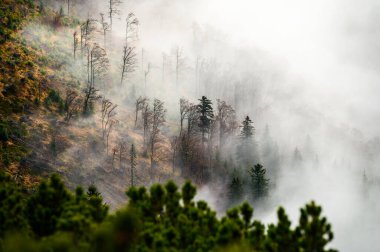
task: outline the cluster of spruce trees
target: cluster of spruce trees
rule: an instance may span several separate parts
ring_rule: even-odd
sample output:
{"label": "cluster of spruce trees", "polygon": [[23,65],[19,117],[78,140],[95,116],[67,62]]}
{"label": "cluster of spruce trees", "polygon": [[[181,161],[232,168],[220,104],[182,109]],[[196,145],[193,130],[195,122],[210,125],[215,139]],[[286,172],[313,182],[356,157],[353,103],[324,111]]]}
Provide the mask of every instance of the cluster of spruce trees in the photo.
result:
{"label": "cluster of spruce trees", "polygon": [[198,251],[225,250],[233,247],[239,251],[245,250],[250,251],[335,251],[326,247],[333,238],[331,226],[321,214],[322,209],[313,202],[302,208],[298,224],[294,228],[282,207],[278,211],[278,222],[267,226],[257,220],[252,219],[254,210],[247,202],[228,211],[220,220],[204,201],[195,201],[196,189],[190,182],[186,182],[180,191],[175,183],[169,182],[165,185],[154,184],[150,189],[133,187],[128,190],[129,203],[116,213],[109,214],[107,205],[103,203],[102,197],[94,186],[90,186],[86,192],[79,186],[74,194],[69,191],[57,175],[52,175],[49,180],[41,182],[38,188],[32,192],[22,191],[6,173],[0,171],[0,251]]}

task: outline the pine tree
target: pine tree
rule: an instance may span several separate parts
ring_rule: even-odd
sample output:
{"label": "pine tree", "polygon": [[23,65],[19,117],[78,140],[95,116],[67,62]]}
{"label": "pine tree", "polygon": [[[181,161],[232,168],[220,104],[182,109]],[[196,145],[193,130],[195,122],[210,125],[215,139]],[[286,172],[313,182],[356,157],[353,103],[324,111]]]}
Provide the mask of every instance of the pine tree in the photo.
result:
{"label": "pine tree", "polygon": [[301,215],[299,220],[299,224],[295,231],[299,238],[298,241],[299,241],[300,251],[312,251],[325,252],[323,251],[331,252],[336,251],[332,249],[326,250],[325,247],[333,238],[333,233],[330,225],[325,217],[321,217],[322,209],[319,205],[318,207],[313,201],[301,209]]}
{"label": "pine tree", "polygon": [[259,162],[259,155],[257,146],[255,142],[254,135],[255,128],[254,128],[252,120],[247,115],[245,119],[242,123],[240,135],[240,143],[237,148],[237,158],[241,165],[245,167],[249,167],[255,163]]}
{"label": "pine tree", "polygon": [[134,171],[137,164],[136,160],[137,156],[134,144],[131,145],[130,154],[130,168],[131,184],[132,188],[135,184],[134,183]]}
{"label": "pine tree", "polygon": [[257,200],[262,198],[266,196],[268,191],[269,178],[268,180],[266,177],[266,171],[261,164],[257,164],[249,170],[249,172],[251,179],[251,186],[253,195],[253,200]]}
{"label": "pine tree", "polygon": [[254,131],[255,129],[253,125],[253,121],[248,117],[250,116],[246,116],[245,120],[243,121],[241,126],[242,130],[241,129],[240,137],[245,140],[250,139],[252,139],[254,135]]}
{"label": "pine tree", "polygon": [[239,174],[233,174],[232,180],[230,184],[228,189],[229,205],[232,206],[238,204],[240,204],[243,198],[243,184],[241,180],[238,175]]}
{"label": "pine tree", "polygon": [[199,112],[200,116],[200,118],[199,127],[202,133],[202,142],[206,142],[205,134],[209,132],[211,124],[212,119],[213,121],[214,116],[213,112],[212,103],[206,96],[202,96],[202,98],[198,100],[201,102],[197,105],[198,114]]}

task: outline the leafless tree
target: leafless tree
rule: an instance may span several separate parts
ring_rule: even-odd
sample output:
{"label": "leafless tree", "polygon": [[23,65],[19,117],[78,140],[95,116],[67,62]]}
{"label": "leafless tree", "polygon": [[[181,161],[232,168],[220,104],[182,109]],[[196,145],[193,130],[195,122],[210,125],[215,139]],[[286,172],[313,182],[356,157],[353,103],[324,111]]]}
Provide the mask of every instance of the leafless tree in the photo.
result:
{"label": "leafless tree", "polygon": [[129,45],[129,40],[133,40],[138,38],[138,29],[139,21],[136,17],[134,13],[130,12],[132,13],[129,13],[126,19],[126,45]]}
{"label": "leafless tree", "polygon": [[232,107],[233,106],[229,105],[224,101],[217,99],[217,112],[216,121],[218,121],[219,131],[219,145],[222,146],[224,145],[224,142],[229,134],[233,133],[238,127],[239,126],[236,120],[236,116],[235,111]]}
{"label": "leafless tree", "polygon": [[102,129],[102,135],[104,140],[106,134],[108,125],[110,121],[116,114],[115,110],[117,107],[117,105],[112,103],[111,101],[105,98],[102,99],[101,109]]}
{"label": "leafless tree", "polygon": [[90,55],[88,63],[90,66],[90,78],[89,82],[95,84],[95,80],[98,79],[102,78],[107,72],[109,67],[109,61],[107,56],[106,51],[97,44],[94,44],[94,45],[90,51]]}
{"label": "leafless tree", "polygon": [[85,89],[84,89],[83,108],[83,115],[88,115],[91,113],[93,105],[95,101],[101,98],[100,94],[99,96],[98,94],[99,90],[94,87],[93,83],[88,83]]}
{"label": "leafless tree", "polygon": [[104,13],[100,13],[100,18],[101,16],[100,22],[102,30],[104,42],[104,48],[106,51],[107,37],[107,32],[110,31],[110,25],[106,22],[104,17]]}
{"label": "leafless tree", "polygon": [[135,48],[133,47],[124,46],[123,50],[122,63],[121,80],[121,84],[119,85],[122,85],[126,75],[135,71],[137,66],[137,60],[135,50]]}
{"label": "leafless tree", "polygon": [[110,29],[112,30],[114,16],[115,17],[119,15],[120,15],[120,4],[123,2],[120,0],[109,0],[109,11],[110,25]]}
{"label": "leafless tree", "polygon": [[66,0],[67,2],[67,11],[69,17],[70,14],[70,0]]}
{"label": "leafless tree", "polygon": [[172,137],[170,143],[171,143],[172,155],[172,172],[174,175],[175,169],[175,164],[177,153],[179,142],[179,138],[177,136],[173,136],[175,137]]}
{"label": "leafless tree", "polygon": [[96,20],[94,19],[89,18],[81,24],[80,28],[81,32],[80,41],[82,56],[84,55],[85,51],[88,51],[88,49],[90,42],[93,37],[97,27],[96,26]]}
{"label": "leafless tree", "polygon": [[106,129],[106,153],[108,156],[109,142],[109,137],[114,127],[114,126],[118,124],[118,120],[112,118],[109,122]]}
{"label": "leafless tree", "polygon": [[199,115],[197,107],[198,106],[191,103],[190,102],[187,118],[187,136],[188,140],[192,135],[195,135],[199,133],[198,129]]}
{"label": "leafless tree", "polygon": [[130,150],[130,154],[129,158],[130,164],[130,168],[131,184],[132,188],[135,184],[134,181],[135,174],[135,170],[137,163],[137,155],[136,150],[134,144],[132,144]]}
{"label": "leafless tree", "polygon": [[178,86],[179,76],[180,72],[184,66],[184,59],[182,53],[183,55],[182,49],[179,47],[177,47],[175,51],[176,65],[175,69],[176,75],[176,86]]}
{"label": "leafless tree", "polygon": [[184,121],[188,115],[190,107],[190,105],[189,101],[183,98],[181,98],[180,101],[180,134],[178,135],[182,136],[183,130],[183,125]]}
{"label": "leafless tree", "polygon": [[125,140],[121,140],[120,142],[119,140],[119,168],[121,169],[123,168],[122,163],[122,162],[124,158],[127,153],[127,144]]}
{"label": "leafless tree", "polygon": [[162,81],[164,84],[165,78],[165,74],[166,74],[165,70],[167,62],[166,63],[167,59],[167,55],[164,53],[162,53]]}
{"label": "leafless tree", "polygon": [[77,32],[76,30],[73,34],[73,49],[74,61],[76,58],[76,53],[78,49],[79,43],[79,41]]}
{"label": "leafless tree", "polygon": [[68,122],[72,119],[71,118],[79,112],[81,104],[81,101],[79,95],[75,90],[67,89],[66,91],[66,95],[64,107],[65,113],[65,121]]}
{"label": "leafless tree", "polygon": [[114,146],[112,149],[112,168],[114,168],[114,166],[115,160],[118,154],[119,148],[118,150],[118,146]]}
{"label": "leafless tree", "polygon": [[152,128],[150,134],[150,157],[151,165],[150,176],[152,181],[153,179],[153,170],[156,157],[156,153],[157,147],[156,145],[159,141],[160,128],[163,124],[165,122],[165,118],[166,110],[164,107],[164,103],[158,99],[155,99],[153,104],[152,117]]}
{"label": "leafless tree", "polygon": [[143,123],[143,140],[144,152],[146,152],[147,143],[147,139],[149,131],[150,125],[151,127],[152,119],[152,112],[149,107],[149,104],[147,103],[146,102],[145,106],[142,111]]}
{"label": "leafless tree", "polygon": [[146,71],[145,69],[144,76],[144,84],[145,92],[146,94],[146,89],[147,77],[149,74],[151,69],[151,65],[149,62]]}
{"label": "leafless tree", "polygon": [[138,115],[139,111],[142,111],[145,107],[148,101],[148,98],[140,96],[136,101],[135,104],[135,121],[134,125],[135,129],[137,127]]}

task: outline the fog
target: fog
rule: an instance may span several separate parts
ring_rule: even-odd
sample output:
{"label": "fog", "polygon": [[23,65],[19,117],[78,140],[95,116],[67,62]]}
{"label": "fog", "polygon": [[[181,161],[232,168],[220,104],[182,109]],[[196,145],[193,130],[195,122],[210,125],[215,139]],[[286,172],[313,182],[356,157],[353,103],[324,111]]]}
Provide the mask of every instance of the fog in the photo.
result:
{"label": "fog", "polygon": [[[139,69],[132,74],[123,90],[119,87],[106,91],[106,95],[123,107],[132,87],[136,88],[136,94],[159,98],[165,101],[168,112],[168,122],[178,121],[179,98],[183,97],[195,101],[203,94],[213,99],[215,105],[217,98],[228,101],[236,108],[239,123],[246,114],[253,118],[258,143],[262,148],[269,140],[264,138],[267,124],[273,145],[278,147],[276,156],[263,157],[262,161],[269,174],[274,174],[269,165],[276,161],[279,167],[276,177],[271,179],[270,195],[264,206],[255,206],[255,215],[268,223],[276,220],[276,206],[283,205],[295,223],[297,221],[299,208],[312,199],[323,207],[324,213],[332,224],[335,236],[332,246],[342,251],[380,251],[380,223],[380,173],[378,169],[380,162],[378,155],[380,151],[380,77],[378,69],[380,62],[378,55],[380,47],[380,2],[372,0],[327,0],[315,1],[289,0],[285,1],[277,0],[258,1],[254,0],[212,0],[202,1],[136,0],[123,3],[121,18],[115,21],[109,40],[109,48],[116,48],[109,54],[114,75],[109,77],[111,82],[119,81],[117,73],[125,32],[125,16],[133,11],[139,20],[139,38],[135,43],[139,57]],[[176,86],[173,62],[167,62],[167,71],[162,73],[162,53],[173,59],[177,46],[183,51],[184,66]],[[200,189],[200,197],[208,200],[215,209],[220,208],[214,186],[205,186]],[[97,1],[87,15],[97,16],[99,12],[106,12],[106,1]],[[302,160],[297,168],[292,160],[296,148],[301,152]],[[147,79],[147,89],[141,83],[149,61],[152,67]],[[204,62],[203,73],[195,75],[197,58]]]}

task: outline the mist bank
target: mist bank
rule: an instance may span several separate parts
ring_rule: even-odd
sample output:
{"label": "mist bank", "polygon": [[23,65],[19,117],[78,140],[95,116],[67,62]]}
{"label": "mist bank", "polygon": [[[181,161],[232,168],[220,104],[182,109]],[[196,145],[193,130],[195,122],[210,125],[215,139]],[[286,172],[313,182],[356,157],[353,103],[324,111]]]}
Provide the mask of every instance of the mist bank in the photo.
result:
{"label": "mist bank", "polygon": [[[271,180],[271,192],[265,203],[256,207],[258,215],[269,222],[274,220],[276,206],[283,205],[289,210],[292,219],[296,220],[298,206],[312,198],[322,205],[336,232],[336,237],[332,245],[343,251],[377,251],[376,243],[379,203],[375,200],[379,194],[379,171],[380,131],[378,126],[380,121],[378,60],[375,56],[378,49],[377,14],[379,7],[375,1],[322,1],[311,3],[295,0],[285,2],[272,0],[264,3],[259,1],[155,1],[129,1],[121,5],[120,19],[116,18],[108,39],[109,54],[111,68],[107,83],[119,82],[120,56],[125,40],[125,16],[132,11],[138,18],[140,23],[138,37],[134,43],[139,64],[136,71],[129,75],[128,80],[122,87],[115,85],[102,91],[104,95],[119,105],[120,111],[131,114],[131,101],[140,95],[160,99],[165,102],[168,120],[168,135],[178,133],[179,109],[179,98],[185,98],[196,104],[203,94],[211,99],[215,106],[217,98],[226,101],[234,107],[239,123],[248,114],[254,122],[256,139],[263,164],[269,174],[276,174]],[[93,17],[99,18],[99,12],[107,12],[107,1],[95,1],[90,5],[77,5],[77,14],[82,13],[82,18]],[[216,185],[207,185],[201,191],[201,196],[218,206],[217,196],[222,193]],[[180,52],[181,68],[176,74],[175,62]],[[234,146],[236,139],[230,139],[227,146]],[[295,163],[296,149],[299,153],[299,162]],[[266,156],[265,150],[272,154]]]}

